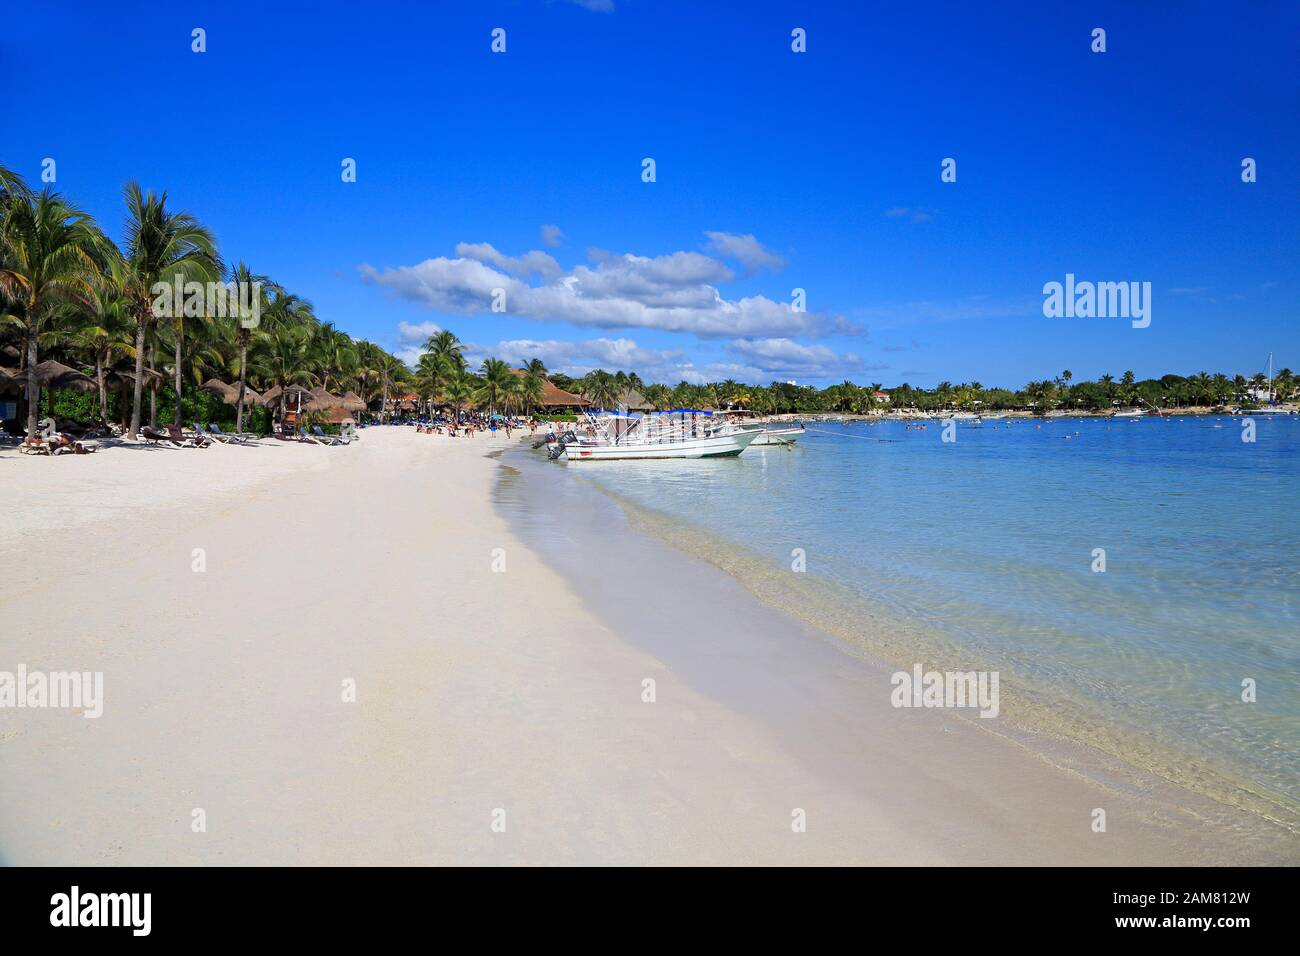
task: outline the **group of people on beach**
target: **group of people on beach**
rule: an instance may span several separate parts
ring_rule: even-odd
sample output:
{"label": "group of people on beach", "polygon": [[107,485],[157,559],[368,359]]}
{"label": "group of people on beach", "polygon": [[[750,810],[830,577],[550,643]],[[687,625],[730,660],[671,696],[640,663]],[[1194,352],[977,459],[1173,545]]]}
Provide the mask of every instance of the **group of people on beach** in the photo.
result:
{"label": "group of people on beach", "polygon": [[[471,415],[458,418],[438,416],[431,419],[419,419],[414,421],[417,433],[430,434],[444,434],[450,437],[471,437],[485,431],[493,434],[503,429],[507,438],[512,437],[514,431],[527,428],[530,435],[535,435],[539,424],[537,419],[530,416],[521,418],[496,415]],[[394,424],[411,424],[408,422],[394,422]]]}

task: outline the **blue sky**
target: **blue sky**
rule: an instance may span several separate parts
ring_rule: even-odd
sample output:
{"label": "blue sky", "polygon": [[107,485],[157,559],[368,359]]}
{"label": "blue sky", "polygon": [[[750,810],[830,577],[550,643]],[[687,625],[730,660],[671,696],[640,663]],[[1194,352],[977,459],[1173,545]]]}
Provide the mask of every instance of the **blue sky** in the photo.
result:
{"label": "blue sky", "polygon": [[[243,259],[314,303],[321,318],[408,356],[425,330],[450,327],[481,356],[542,357],[552,369],[629,368],[652,380],[839,381],[933,384],[944,379],[1014,387],[1070,368],[1078,379],[1101,374],[1260,370],[1270,349],[1279,365],[1300,368],[1297,293],[1300,288],[1300,4],[1003,4],[683,3],[646,0],[518,0],[508,3],[75,3],[19,4],[0,35],[6,115],[0,159],[38,182],[43,158],[56,159],[57,186],[118,232],[124,180],[163,190],[214,228],[227,259]],[[1152,325],[1134,330],[1126,319],[1044,318],[1042,286],[1070,272],[1082,279],[1152,283]],[[1257,160],[1258,182],[1241,182],[1242,158]],[[940,182],[940,161],[957,160],[957,182]],[[1106,29],[1107,52],[1090,52],[1092,28]],[[192,28],[206,29],[207,53],[191,52]],[[505,314],[491,313],[491,288],[505,288]],[[793,28],[807,30],[807,53],[791,52]],[[341,181],[342,158],[356,159],[357,182]],[[490,52],[495,27],[506,29],[506,53]],[[806,289],[807,312],[790,309],[792,289]],[[657,182],[642,182],[643,158],[655,159]]]}

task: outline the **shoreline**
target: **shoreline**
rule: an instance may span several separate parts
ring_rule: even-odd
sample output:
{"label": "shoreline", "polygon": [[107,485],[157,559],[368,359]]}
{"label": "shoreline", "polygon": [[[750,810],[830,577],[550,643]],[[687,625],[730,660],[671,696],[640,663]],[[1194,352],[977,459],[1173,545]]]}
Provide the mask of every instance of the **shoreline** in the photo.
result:
{"label": "shoreline", "polygon": [[[1167,801],[1212,801],[1197,814],[1226,821],[1239,811],[1253,815],[1262,826],[1279,828],[1300,847],[1300,807],[1284,793],[1247,778],[1244,769],[1179,750],[1136,727],[1125,725],[1058,686],[1045,686],[1041,680],[1023,675],[1002,681],[1001,721],[982,722],[959,712],[954,715],[978,729],[1006,739],[1059,767],[1121,792],[1137,793],[1165,787]],[[758,601],[809,626],[843,653],[888,671],[909,670],[922,660],[927,669],[988,671],[988,664],[949,638],[911,628],[876,609],[869,610],[832,582],[810,576],[793,579],[741,545],[601,488],[627,514],[630,528],[652,536],[680,553],[702,560],[738,581]]]}
{"label": "shoreline", "polygon": [[[917,650],[917,644],[897,640],[893,648],[861,641],[861,616],[837,620],[832,585],[799,575],[803,589],[786,595],[799,600],[778,600],[772,592],[777,574],[762,574],[757,556],[749,556],[755,574],[744,573],[745,549],[677,519],[638,504],[592,481],[580,479],[585,487],[606,499],[622,515],[619,536],[643,539],[624,554],[621,549],[592,549],[591,526],[566,523],[563,549],[578,548],[600,567],[630,566],[656,569],[640,576],[653,579],[670,567],[664,587],[677,601],[684,590],[689,611],[675,620],[679,628],[690,630],[690,620],[712,593],[727,590],[729,614],[746,605],[751,609],[739,628],[717,618],[707,635],[722,645],[729,661],[739,661],[755,653],[771,653],[780,663],[778,680],[787,681],[807,664],[811,669],[801,676],[809,696],[851,683],[870,698],[866,704],[854,695],[834,699],[839,712],[861,714],[863,724],[883,718],[891,709],[878,706],[889,697],[889,675],[902,666],[899,649]],[[941,722],[944,735],[962,727],[968,746],[990,748],[980,752],[995,762],[1006,757],[1008,748],[1021,751],[1033,761],[1120,800],[1132,801],[1131,809],[1161,829],[1184,827],[1187,837],[1202,829],[1235,834],[1235,839],[1252,847],[1242,860],[1270,857],[1293,861],[1300,849],[1294,827],[1268,814],[1273,805],[1267,798],[1256,798],[1252,809],[1215,797],[1143,769],[1109,751],[1061,734],[1047,736],[1023,724],[979,720],[963,711],[936,711],[916,717]],[[675,628],[639,627],[635,614],[622,608],[634,604],[637,587],[616,588],[607,582],[585,587],[580,562],[564,561],[559,548],[546,548],[534,537],[532,544],[565,575],[597,614],[632,642],[658,655],[680,655],[684,668],[698,672],[694,686],[782,732],[780,724],[767,719],[773,702],[758,700],[698,659],[674,637]],[[927,667],[970,669],[969,655],[958,661],[954,647],[932,644],[928,649],[936,656],[924,658]],[[520,464],[537,461],[531,453],[523,451],[503,455],[502,466],[517,472]],[[1013,693],[1011,710],[1023,719],[1027,709],[1043,710]],[[825,612],[817,615],[798,613],[805,600]],[[816,750],[806,739],[797,739],[795,747]],[[535,462],[550,472],[563,472],[550,463]],[[611,516],[604,510],[599,521],[608,525]],[[838,729],[827,725],[822,732],[833,735]],[[1290,844],[1279,855],[1278,842]],[[820,773],[828,768],[811,762]]]}
{"label": "shoreline", "polygon": [[[776,616],[736,582],[641,535],[605,536],[648,557],[649,565],[606,563],[604,550],[570,549],[587,570],[577,579],[557,571],[529,536],[559,526],[557,545],[590,543],[580,522],[608,518],[578,483],[566,483],[579,498],[538,499],[515,481],[534,529],[506,522],[493,498],[508,463],[488,456],[523,444],[485,436],[456,440],[376,427],[347,449],[270,444],[248,449],[104,451],[95,456],[47,459],[0,452],[0,481],[22,506],[0,537],[11,579],[0,597],[0,613],[15,622],[0,667],[104,672],[104,716],[90,721],[69,710],[0,710],[0,778],[18,783],[0,792],[0,862],[19,865],[458,864],[1044,864],[1294,862],[1295,852],[1099,787],[936,711],[899,712],[870,690],[870,671],[792,620]],[[592,602],[622,600],[621,586],[663,570],[681,589],[644,592],[638,615],[614,627]],[[1088,814],[1097,806],[1109,811],[1109,832],[1092,834]],[[356,702],[340,700],[342,680],[355,680]],[[807,832],[791,830],[796,808],[807,813]],[[206,549],[206,571],[192,569],[195,547]],[[505,833],[491,829],[497,808],[509,816]],[[643,702],[645,679],[655,680],[656,702]],[[98,502],[124,502],[101,519]],[[207,828],[192,829],[199,808]]]}

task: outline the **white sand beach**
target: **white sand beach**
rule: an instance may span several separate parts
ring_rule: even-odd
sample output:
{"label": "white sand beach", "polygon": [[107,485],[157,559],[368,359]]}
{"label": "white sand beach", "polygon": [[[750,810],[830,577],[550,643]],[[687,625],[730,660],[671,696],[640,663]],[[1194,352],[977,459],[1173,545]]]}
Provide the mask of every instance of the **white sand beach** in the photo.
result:
{"label": "white sand beach", "polygon": [[[1294,860],[1294,841],[1265,842],[1206,822],[1200,808],[1161,792],[1112,791],[943,713],[893,710],[877,674],[849,656],[833,665],[837,692],[819,697],[800,661],[798,630],[767,611],[770,633],[684,640],[682,649],[728,675],[728,657],[749,648],[728,695],[710,695],[612,628],[510,531],[489,497],[500,466],[487,453],[508,444],[504,436],[452,440],[403,428],[372,428],[352,447],[332,448],[277,442],[203,450],[113,447],[91,456],[36,458],[0,450],[0,488],[7,514],[0,531],[0,670],[103,671],[103,715],[95,720],[61,709],[0,709],[0,862],[11,864],[1203,864]],[[765,710],[759,676],[796,689]],[[1107,833],[1091,831],[1093,808],[1107,809]],[[740,607],[754,598],[735,587],[719,597]],[[656,681],[655,703],[641,700],[644,679]],[[806,812],[806,833],[791,829],[795,810]],[[355,681],[356,702],[344,701],[344,681]],[[203,810],[204,832],[192,829],[195,810]],[[827,670],[824,644],[814,666]],[[199,548],[207,570],[193,570]]]}

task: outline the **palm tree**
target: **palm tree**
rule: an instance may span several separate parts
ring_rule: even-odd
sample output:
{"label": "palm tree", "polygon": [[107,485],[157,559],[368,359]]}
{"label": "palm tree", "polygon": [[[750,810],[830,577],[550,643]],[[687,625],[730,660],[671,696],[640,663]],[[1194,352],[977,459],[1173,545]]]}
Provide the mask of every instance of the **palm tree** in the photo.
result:
{"label": "palm tree", "polygon": [[621,391],[614,376],[602,369],[595,369],[587,374],[581,381],[582,394],[598,409],[609,409],[620,397]]}
{"label": "palm tree", "polygon": [[524,382],[524,377],[516,374],[512,368],[504,382],[504,392],[502,402],[506,412],[519,412],[525,407]]}
{"label": "palm tree", "polygon": [[1114,401],[1115,395],[1114,377],[1108,373],[1102,375],[1098,380],[1100,384],[1108,406]]}
{"label": "palm tree", "polygon": [[47,190],[36,196],[15,187],[11,173],[4,173],[5,200],[4,219],[0,226],[0,290],[11,304],[25,332],[28,410],[27,437],[36,434],[39,405],[39,388],[37,376],[39,330],[43,322],[64,302],[87,304],[93,295],[92,282],[106,241],[88,214]]}
{"label": "palm tree", "polygon": [[1290,398],[1295,389],[1296,381],[1293,371],[1287,366],[1278,371],[1273,380],[1274,389],[1277,398],[1284,401]]}
{"label": "palm tree", "polygon": [[132,324],[125,301],[110,284],[101,284],[93,293],[86,314],[86,323],[73,335],[73,342],[93,354],[98,397],[100,422],[107,421],[106,369],[113,365],[118,359],[132,355],[133,351],[130,343]]}
{"label": "palm tree", "polygon": [[1200,371],[1189,380],[1197,404],[1208,404],[1213,401],[1212,392],[1212,379],[1206,371]]}
{"label": "palm tree", "polygon": [[[174,361],[173,378],[175,391],[174,410],[174,423],[177,428],[182,427],[182,381],[184,362],[183,355],[185,344],[187,310],[181,307],[179,303],[173,303],[171,329],[173,337],[173,351]],[[201,325],[206,322],[210,323],[213,317],[211,311],[216,304],[205,300],[207,307],[201,314],[189,316],[194,325]],[[208,280],[215,280],[220,276],[221,268],[219,260],[215,258],[208,266],[208,274],[204,278]]]}
{"label": "palm tree", "polygon": [[[314,383],[313,377],[307,369],[308,346],[311,332],[307,324],[294,324],[285,322],[260,332],[257,341],[257,367],[270,387],[281,388],[278,419],[283,422],[286,403],[284,387],[291,384],[310,385]],[[241,359],[241,373],[246,363]],[[242,409],[242,385],[240,405]]]}
{"label": "palm tree", "polygon": [[655,410],[662,410],[670,406],[671,398],[671,391],[666,385],[655,383],[646,387],[642,394],[646,402]]}
{"label": "palm tree", "polygon": [[353,372],[358,365],[357,356],[350,336],[336,329],[332,323],[324,322],[317,327],[313,336],[311,347],[312,359],[317,376],[325,388],[337,390],[343,380]]}
{"label": "palm tree", "polygon": [[365,340],[356,340],[355,347],[357,354],[358,362],[355,374],[357,379],[357,393],[368,403],[374,398],[374,390],[371,383],[378,381],[382,375],[380,364],[383,352],[377,345]]}
{"label": "palm tree", "polygon": [[515,377],[508,364],[502,360],[494,358],[488,358],[483,361],[480,371],[482,378],[482,387],[483,398],[489,406],[490,413],[495,413],[495,408],[509,392],[510,383]]}
{"label": "palm tree", "polygon": [[540,405],[545,395],[544,372],[544,365],[540,373],[534,371],[535,365],[540,366],[540,361],[535,359],[525,368],[523,376],[519,378],[520,386],[520,397],[523,409],[531,415],[535,408]]}
{"label": "palm tree", "polygon": [[0,163],[0,211],[6,210],[13,199],[20,197],[31,197],[31,192],[21,175]]}
{"label": "palm tree", "polygon": [[[188,212],[170,212],[166,207],[167,193],[142,192],[138,182],[128,182],[124,188],[124,199],[127,209],[124,249],[113,260],[112,271],[118,286],[127,298],[136,322],[136,370],[129,437],[136,440],[140,427],[146,336],[156,317],[152,308],[155,284],[171,284],[178,275],[182,282],[205,281],[219,273],[220,263],[213,234]],[[179,308],[181,303],[173,303],[173,309]]]}
{"label": "palm tree", "polygon": [[447,387],[445,393],[446,400],[451,404],[455,411],[458,424],[460,421],[464,407],[472,400],[475,393],[475,379],[466,373],[462,372],[457,374]]}
{"label": "palm tree", "polygon": [[[248,350],[253,337],[254,329],[243,317],[237,317],[236,345],[238,350],[239,383],[236,410],[236,433],[242,433],[247,379]],[[266,276],[253,274],[249,266],[241,260],[230,270],[230,282],[240,289],[248,289],[250,297],[254,293],[263,298],[258,305],[262,312],[270,315],[275,304],[267,299],[265,290],[261,286],[267,282]]]}
{"label": "palm tree", "polygon": [[762,387],[757,387],[751,390],[751,407],[753,411],[760,415],[764,415],[771,414],[775,409],[775,402],[772,394],[770,390]]}
{"label": "palm tree", "polygon": [[426,342],[424,348],[436,356],[445,357],[455,363],[458,369],[465,369],[465,360],[463,354],[464,346],[453,333],[447,330],[443,330],[430,337]]}
{"label": "palm tree", "polygon": [[433,401],[437,401],[446,387],[461,370],[453,357],[446,353],[424,352],[417,361],[415,381],[419,390]]}

